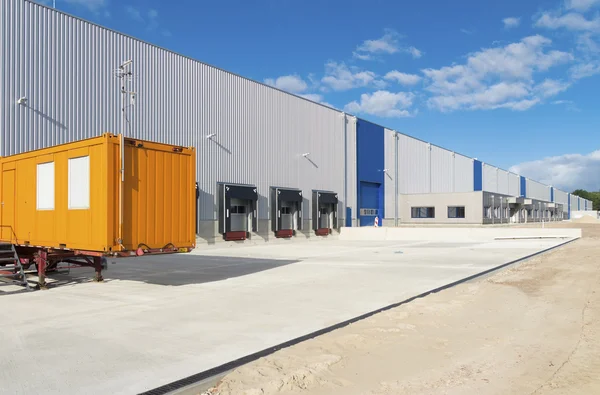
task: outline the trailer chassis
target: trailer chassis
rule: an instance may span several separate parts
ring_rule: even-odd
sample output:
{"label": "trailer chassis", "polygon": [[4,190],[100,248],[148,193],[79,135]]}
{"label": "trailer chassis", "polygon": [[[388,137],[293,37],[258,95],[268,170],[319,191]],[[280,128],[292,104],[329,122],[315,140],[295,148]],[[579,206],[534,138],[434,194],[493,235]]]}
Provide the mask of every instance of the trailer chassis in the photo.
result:
{"label": "trailer chassis", "polygon": [[146,255],[169,254],[179,252],[188,252],[192,250],[191,248],[177,248],[173,246],[158,249],[144,248],[141,246],[135,251],[124,251],[105,253],[104,252],[60,249],[15,245],[15,248],[21,264],[25,270],[28,270],[33,263],[35,265],[38,277],[38,284],[40,289],[47,289],[46,278],[48,273],[55,272],[60,269],[67,269],[89,267],[95,269],[94,282],[104,282],[102,271],[107,269],[107,258],[121,258]]}

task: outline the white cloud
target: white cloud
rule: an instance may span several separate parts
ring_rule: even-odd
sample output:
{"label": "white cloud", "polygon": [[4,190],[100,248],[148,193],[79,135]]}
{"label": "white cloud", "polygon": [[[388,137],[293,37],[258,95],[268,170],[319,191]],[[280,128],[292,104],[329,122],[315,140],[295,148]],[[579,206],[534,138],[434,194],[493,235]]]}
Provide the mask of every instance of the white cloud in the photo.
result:
{"label": "white cloud", "polygon": [[460,31],[465,34],[469,35],[473,34],[473,31],[463,28],[461,28]]}
{"label": "white cloud", "polygon": [[414,59],[415,58],[421,58],[423,55],[422,51],[416,48],[411,46],[403,50],[406,52],[412,55]]}
{"label": "white cloud", "polygon": [[361,60],[371,60],[376,57],[373,55],[384,54],[394,54],[400,52],[411,54],[414,58],[419,58],[423,55],[421,51],[414,47],[402,47],[399,43],[400,36],[394,29],[386,29],[384,34],[381,38],[372,40],[366,40],[361,44],[357,48],[353,53],[354,57]]}
{"label": "white cloud", "polygon": [[540,102],[545,92],[548,96],[552,90],[549,86],[543,86],[537,89],[534,84],[534,73],[546,71],[556,65],[571,61],[574,57],[568,53],[557,51],[546,51],[545,48],[552,43],[549,39],[538,35],[524,38],[520,42],[509,44],[503,47],[485,49],[470,55],[465,64],[450,66],[439,69],[428,69],[422,70],[428,81],[427,90],[434,95],[427,101],[430,107],[443,111],[453,111],[463,109],[489,109],[506,108],[514,110],[525,110]]}
{"label": "white cloud", "polygon": [[536,22],[534,26],[552,29],[558,29],[563,28],[576,31],[600,31],[600,18],[596,17],[593,19],[587,19],[581,14],[573,12],[558,16],[552,14],[548,12],[544,12]]}
{"label": "white cloud", "polygon": [[361,113],[383,117],[409,117],[415,115],[409,111],[412,106],[415,95],[411,93],[402,92],[394,93],[387,91],[382,90],[369,94],[361,94],[360,102],[354,101],[345,105],[345,110],[351,113]]}
{"label": "white cloud", "polygon": [[575,10],[584,12],[597,5],[600,5],[600,0],[566,0],[565,3],[565,7],[568,9],[575,9]]}
{"label": "white cloud", "polygon": [[565,106],[567,110],[575,112],[579,112],[581,111],[573,101],[569,100],[557,100],[550,103],[553,105],[561,105]]}
{"label": "white cloud", "polygon": [[576,189],[596,190],[600,190],[600,149],[589,154],[584,155],[580,154],[569,154],[558,156],[544,158],[540,160],[522,163],[511,167],[510,171],[514,172],[549,185],[552,185],[562,190],[570,192]]}
{"label": "white cloud", "polygon": [[538,94],[544,98],[551,97],[556,95],[567,90],[572,84],[568,82],[559,81],[551,79],[546,79],[541,83],[534,87],[534,92]]}
{"label": "white cloud", "polygon": [[344,63],[328,62],[326,65],[326,72],[321,81],[325,85],[336,91],[344,91],[360,87],[373,86],[381,88],[385,86],[385,81],[377,80],[377,74],[371,71],[362,71],[355,68],[351,69]]}
{"label": "white cloud", "polygon": [[283,90],[293,93],[300,93],[306,91],[308,87],[308,85],[300,76],[296,75],[288,75],[284,76],[281,76],[275,79],[271,78],[266,79],[263,81],[267,84],[277,88]]}
{"label": "white cloud", "polygon": [[144,22],[144,19],[140,10],[136,8],[131,6],[127,6],[126,9],[127,12],[131,18],[138,22]]}
{"label": "white cloud", "polygon": [[394,31],[388,28],[385,33],[381,38],[373,40],[365,40],[362,44],[357,47],[357,52],[378,53],[383,53],[392,54],[398,52],[399,48],[398,39],[399,35]]}
{"label": "white cloud", "polygon": [[509,29],[512,28],[518,27],[520,24],[520,18],[514,17],[507,17],[509,18],[504,18],[502,22],[504,23],[505,28]]}
{"label": "white cloud", "polygon": [[413,74],[402,73],[401,71],[394,70],[387,73],[384,77],[387,80],[395,81],[403,85],[414,85],[421,81],[422,78],[420,76]]}
{"label": "white cloud", "polygon": [[578,64],[574,66],[569,70],[571,75],[571,79],[577,80],[589,77],[600,74],[600,61],[593,61],[591,62]]}

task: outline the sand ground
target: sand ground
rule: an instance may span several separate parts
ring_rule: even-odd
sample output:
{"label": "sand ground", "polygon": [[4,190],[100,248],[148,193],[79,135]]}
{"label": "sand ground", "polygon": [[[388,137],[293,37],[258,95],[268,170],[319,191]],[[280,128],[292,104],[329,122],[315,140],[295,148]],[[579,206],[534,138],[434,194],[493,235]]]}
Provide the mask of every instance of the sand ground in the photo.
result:
{"label": "sand ground", "polygon": [[497,273],[417,300],[322,336],[283,350],[235,370],[223,378],[208,394],[223,395],[312,394],[319,395],[456,394],[600,394],[600,225],[580,223],[550,225],[550,226],[583,228],[583,238],[566,246]]}

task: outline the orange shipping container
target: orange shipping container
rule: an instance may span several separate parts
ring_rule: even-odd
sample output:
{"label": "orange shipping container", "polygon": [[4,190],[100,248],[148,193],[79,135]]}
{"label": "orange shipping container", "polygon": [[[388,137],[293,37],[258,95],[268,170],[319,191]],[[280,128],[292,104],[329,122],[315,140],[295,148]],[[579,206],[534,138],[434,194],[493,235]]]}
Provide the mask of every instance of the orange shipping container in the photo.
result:
{"label": "orange shipping container", "polygon": [[[177,248],[184,251],[195,247],[195,153],[193,149],[127,138],[124,141],[124,181],[121,185],[121,157],[120,136],[106,134],[98,137],[20,154],[0,159],[2,181],[0,187],[1,205],[1,241],[19,245],[110,253],[143,249]],[[120,197],[122,187],[122,204]]]}

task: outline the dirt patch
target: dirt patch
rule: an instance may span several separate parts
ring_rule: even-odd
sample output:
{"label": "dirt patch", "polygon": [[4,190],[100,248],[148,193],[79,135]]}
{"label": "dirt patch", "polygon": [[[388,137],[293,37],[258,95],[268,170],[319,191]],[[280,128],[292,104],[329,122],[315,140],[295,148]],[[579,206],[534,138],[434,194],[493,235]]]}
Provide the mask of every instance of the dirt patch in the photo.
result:
{"label": "dirt patch", "polygon": [[581,227],[585,238],[486,278],[471,282],[431,295],[314,339],[283,350],[234,371],[207,393],[214,395],[295,394],[335,395],[442,394],[600,394],[600,239],[600,225],[570,223],[545,225],[552,227]]}

